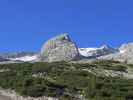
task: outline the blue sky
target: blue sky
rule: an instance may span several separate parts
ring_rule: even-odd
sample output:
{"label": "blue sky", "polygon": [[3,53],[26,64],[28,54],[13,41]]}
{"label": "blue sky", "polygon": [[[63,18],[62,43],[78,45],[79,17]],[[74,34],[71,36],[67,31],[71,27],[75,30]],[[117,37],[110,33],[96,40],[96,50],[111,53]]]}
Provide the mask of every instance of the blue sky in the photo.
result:
{"label": "blue sky", "polygon": [[73,39],[79,47],[95,47],[99,46],[103,44],[108,44],[112,46],[116,47],[120,46],[120,44],[133,41],[133,0],[0,0],[0,52],[17,51],[38,51],[41,47],[44,42],[48,39],[63,32],[68,32]]}

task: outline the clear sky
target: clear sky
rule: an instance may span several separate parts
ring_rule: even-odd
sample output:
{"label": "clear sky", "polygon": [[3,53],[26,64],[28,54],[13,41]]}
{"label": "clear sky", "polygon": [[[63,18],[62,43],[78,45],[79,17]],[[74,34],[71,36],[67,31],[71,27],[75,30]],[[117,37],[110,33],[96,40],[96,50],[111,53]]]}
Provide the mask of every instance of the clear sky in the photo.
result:
{"label": "clear sky", "polygon": [[42,45],[47,39],[63,32],[68,32],[73,39],[77,43],[79,47],[95,47],[99,46],[103,44],[108,44],[115,47],[120,46],[120,44],[133,41],[133,0],[0,0],[0,52],[17,51],[39,51]]}

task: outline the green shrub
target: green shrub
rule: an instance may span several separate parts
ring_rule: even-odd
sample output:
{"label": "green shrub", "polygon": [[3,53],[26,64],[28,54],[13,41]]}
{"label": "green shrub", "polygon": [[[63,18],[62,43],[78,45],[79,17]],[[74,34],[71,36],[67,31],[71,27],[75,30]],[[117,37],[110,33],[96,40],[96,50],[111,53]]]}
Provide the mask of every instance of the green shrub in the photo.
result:
{"label": "green shrub", "polygon": [[[0,65],[0,70],[3,69],[8,69],[10,70],[4,72],[0,72],[0,86],[6,89],[13,89],[18,93],[21,95],[26,96],[39,97],[44,95],[47,96],[57,97],[61,100],[71,100],[77,99],[73,96],[81,94],[85,96],[87,98],[91,100],[119,100],[132,99],[133,87],[133,80],[131,79],[128,80],[123,78],[113,77],[104,77],[96,76],[86,70],[97,68],[119,71],[126,71],[127,67],[131,67],[131,65],[129,65],[113,61],[96,61],[91,64],[89,63],[84,64],[80,64],[64,62],[44,63],[43,62],[31,63],[24,63],[8,64]],[[45,73],[45,77],[44,75],[43,78],[39,77],[33,77],[33,74],[37,74],[40,73]]]}

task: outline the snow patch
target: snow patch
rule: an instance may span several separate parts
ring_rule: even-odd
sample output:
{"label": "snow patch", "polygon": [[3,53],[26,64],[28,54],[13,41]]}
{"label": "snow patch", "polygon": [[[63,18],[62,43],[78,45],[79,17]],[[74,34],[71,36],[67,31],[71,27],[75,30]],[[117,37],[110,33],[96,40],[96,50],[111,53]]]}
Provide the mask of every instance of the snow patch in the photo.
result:
{"label": "snow patch", "polygon": [[18,61],[16,60],[21,61],[25,61],[23,62],[29,61],[33,61],[37,59],[37,55],[33,55],[35,56],[26,56],[15,58],[10,58],[10,60],[14,61]]}
{"label": "snow patch", "polygon": [[94,51],[98,49],[99,48],[79,48],[79,53],[83,56],[88,57],[90,55],[88,53],[92,51]]}
{"label": "snow patch", "polygon": [[126,50],[120,50],[121,55],[122,54],[126,52]]}

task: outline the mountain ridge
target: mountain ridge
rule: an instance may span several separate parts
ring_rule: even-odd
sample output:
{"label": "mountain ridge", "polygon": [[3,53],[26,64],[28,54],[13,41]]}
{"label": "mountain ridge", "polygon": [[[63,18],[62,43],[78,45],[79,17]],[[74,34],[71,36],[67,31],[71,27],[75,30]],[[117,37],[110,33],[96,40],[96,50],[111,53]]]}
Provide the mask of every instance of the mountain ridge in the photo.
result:
{"label": "mountain ridge", "polygon": [[133,63],[133,42],[125,43],[120,46],[121,47],[115,48],[111,47],[108,45],[102,45],[101,47],[91,48],[79,48],[75,42],[70,38],[69,34],[68,34],[64,33],[66,34],[61,34],[54,37],[45,42],[42,47],[40,52],[23,52],[5,53],[0,53],[0,61],[9,61],[7,60],[14,61],[22,61],[26,62],[31,61],[49,61],[51,62],[56,61],[60,61],[64,60],[65,61],[78,60],[82,60],[86,59],[89,60],[93,59],[108,60],[113,60],[111,59],[118,61],[130,63]]}

